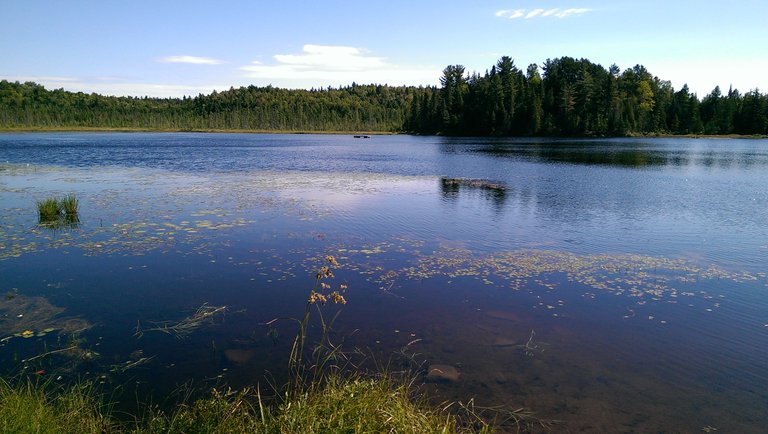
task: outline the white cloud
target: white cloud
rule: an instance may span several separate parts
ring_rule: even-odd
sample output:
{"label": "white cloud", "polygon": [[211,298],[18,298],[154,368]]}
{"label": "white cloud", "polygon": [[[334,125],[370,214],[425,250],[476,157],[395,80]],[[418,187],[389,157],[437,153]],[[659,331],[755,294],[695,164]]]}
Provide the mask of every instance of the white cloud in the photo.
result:
{"label": "white cloud", "polygon": [[42,85],[49,90],[62,88],[72,92],[97,93],[103,95],[115,96],[158,97],[162,98],[169,97],[195,96],[201,93],[208,94],[215,90],[229,89],[230,85],[183,85],[156,83],[138,83],[120,82],[119,79],[99,77],[94,78],[66,77],[31,76],[0,76],[0,80],[16,81],[23,82],[31,81]]}
{"label": "white cloud", "polygon": [[441,69],[423,66],[410,66],[391,64],[385,58],[373,56],[359,48],[347,46],[329,46],[306,44],[300,54],[278,54],[273,56],[275,63],[269,64],[254,62],[240,68],[247,78],[259,80],[262,84],[271,84],[282,87],[303,88],[350,84],[354,82],[365,84],[415,85],[428,84],[436,84],[441,74]]}
{"label": "white cloud", "polygon": [[44,81],[51,82],[63,83],[68,82],[75,82],[79,79],[71,77],[51,76],[0,76],[0,80],[4,80],[12,82],[16,82],[17,81],[22,83],[27,82],[35,82],[39,84]]}
{"label": "white cloud", "polygon": [[566,9],[554,8],[548,9],[536,8],[529,10],[525,9],[507,10],[500,10],[496,12],[494,16],[512,19],[522,18],[527,19],[550,17],[565,18],[574,15],[579,15],[592,11],[588,8],[570,8]]}
{"label": "white cloud", "polygon": [[535,17],[538,15],[542,14],[544,11],[544,9],[535,9],[528,12],[528,13],[525,17],[525,19],[530,19]]}
{"label": "white cloud", "polygon": [[555,13],[554,15],[559,18],[564,18],[573,15],[578,15],[586,13],[590,11],[591,11],[591,9],[585,8],[570,8],[564,10],[560,12]]}
{"label": "white cloud", "polygon": [[217,59],[210,58],[206,57],[190,56],[186,55],[181,55],[177,56],[170,56],[159,59],[160,63],[180,63],[202,65],[217,65],[223,63],[223,62]]}
{"label": "white cloud", "polygon": [[383,58],[367,56],[358,48],[342,46],[325,46],[308,44],[303,46],[302,54],[294,55],[290,54],[284,55],[279,54],[274,56],[274,59],[281,64],[302,68],[307,67],[316,67],[348,71],[357,71],[383,67],[386,65]]}

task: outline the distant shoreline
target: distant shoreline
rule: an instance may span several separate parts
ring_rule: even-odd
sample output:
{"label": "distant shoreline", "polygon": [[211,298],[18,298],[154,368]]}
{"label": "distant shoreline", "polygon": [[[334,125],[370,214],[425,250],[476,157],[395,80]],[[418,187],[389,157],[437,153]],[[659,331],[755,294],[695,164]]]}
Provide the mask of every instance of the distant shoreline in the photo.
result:
{"label": "distant shoreline", "polygon": [[[376,131],[350,131],[274,130],[226,129],[181,129],[113,127],[22,127],[10,128],[0,127],[0,133],[53,132],[71,132],[75,133],[102,132],[127,133],[137,132],[160,133],[229,133],[252,134],[289,134],[304,135],[311,134],[334,135],[410,135],[409,133]],[[768,139],[768,135],[741,135],[737,134],[719,135],[695,134],[633,134],[625,136],[618,136],[614,138],[689,138],[712,139]],[[579,139],[610,138],[601,136],[558,136],[555,138],[574,138]],[[529,136],[508,136],[518,138],[525,138]],[[499,138],[505,136],[487,136],[491,138]]]}
{"label": "distant shoreline", "polygon": [[403,133],[379,131],[333,131],[291,130],[261,130],[239,129],[189,129],[157,128],[109,127],[18,127],[12,128],[0,127],[0,133],[41,132],[144,132],[167,133],[238,133],[261,134],[296,134],[300,135],[307,134],[348,135],[397,135]]}

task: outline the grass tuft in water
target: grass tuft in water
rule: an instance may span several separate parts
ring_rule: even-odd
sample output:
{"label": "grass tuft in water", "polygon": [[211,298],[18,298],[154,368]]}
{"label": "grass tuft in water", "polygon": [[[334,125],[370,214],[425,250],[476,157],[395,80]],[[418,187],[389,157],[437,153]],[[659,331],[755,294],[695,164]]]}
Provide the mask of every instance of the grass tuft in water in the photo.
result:
{"label": "grass tuft in water", "polygon": [[60,199],[53,197],[37,202],[38,216],[39,224],[56,229],[67,227],[76,227],[79,223],[79,218],[78,211],[79,201],[75,195],[69,194]]}
{"label": "grass tuft in water", "polygon": [[49,198],[38,202],[37,203],[39,222],[41,224],[51,224],[59,221],[62,215],[62,209],[59,201],[55,198]]}
{"label": "grass tuft in water", "polygon": [[74,194],[69,194],[63,197],[59,202],[62,209],[64,213],[65,219],[69,220],[73,220],[78,218],[78,207],[79,203],[77,198]]}

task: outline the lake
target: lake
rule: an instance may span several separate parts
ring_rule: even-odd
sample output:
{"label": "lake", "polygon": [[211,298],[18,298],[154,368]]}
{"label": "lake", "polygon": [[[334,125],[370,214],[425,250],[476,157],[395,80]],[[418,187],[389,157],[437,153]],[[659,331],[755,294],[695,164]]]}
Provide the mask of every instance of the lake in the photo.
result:
{"label": "lake", "polygon": [[[83,378],[102,384],[126,410],[137,400],[173,404],[185,391],[283,381],[295,327],[291,319],[302,315],[318,269],[330,254],[340,262],[327,281],[348,303],[318,306],[327,320],[338,313],[330,334],[362,369],[412,370],[434,400],[470,400],[481,406],[531,409],[539,418],[556,421],[555,432],[764,432],[768,414],[768,141],[747,139],[504,139],[385,136],[209,134],[195,133],[0,133],[0,371],[4,377],[41,377],[61,384]],[[36,201],[75,193],[80,202],[79,224],[39,226]],[[438,365],[454,367],[458,378],[426,379],[427,368]]]}

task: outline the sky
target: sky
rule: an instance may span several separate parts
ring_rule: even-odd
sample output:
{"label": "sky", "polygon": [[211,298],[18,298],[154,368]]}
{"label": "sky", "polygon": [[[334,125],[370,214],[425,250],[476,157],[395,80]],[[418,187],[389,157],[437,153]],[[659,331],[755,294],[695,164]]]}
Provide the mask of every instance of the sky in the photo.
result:
{"label": "sky", "polygon": [[678,90],[685,84],[701,98],[719,85],[725,94],[730,86],[743,92],[756,89],[768,91],[768,2],[764,0],[731,0],[727,2],[700,0],[478,0],[472,1],[430,0],[280,1],[72,0],[2,0],[0,26],[0,80],[34,81],[47,87],[112,95],[179,97],[250,85],[290,88],[337,87],[351,84],[438,85],[443,67],[458,64],[481,75],[506,54],[523,70],[532,62],[541,66],[546,59],[567,56],[585,58],[606,68],[615,63],[623,70],[639,64]]}

